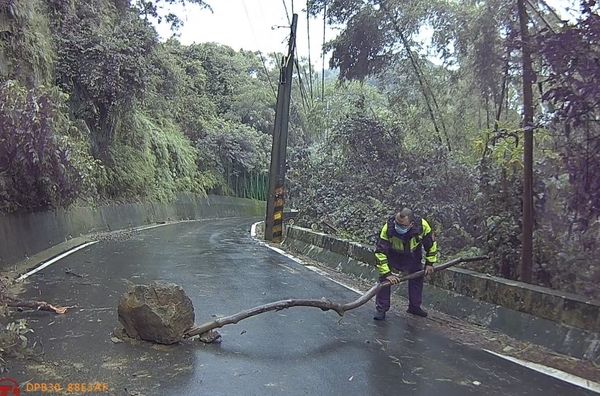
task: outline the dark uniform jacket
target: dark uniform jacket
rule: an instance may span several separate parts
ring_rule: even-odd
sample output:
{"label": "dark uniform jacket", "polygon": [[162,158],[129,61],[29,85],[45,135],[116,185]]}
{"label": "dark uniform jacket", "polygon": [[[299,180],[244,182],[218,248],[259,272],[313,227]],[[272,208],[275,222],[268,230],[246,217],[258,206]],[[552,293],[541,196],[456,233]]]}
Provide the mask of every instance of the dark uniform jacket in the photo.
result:
{"label": "dark uniform jacket", "polygon": [[425,260],[427,265],[434,265],[437,261],[437,244],[435,240],[434,234],[429,224],[426,220],[419,217],[415,218],[414,224],[406,234],[401,235],[396,232],[394,222],[394,217],[390,217],[386,223],[382,228],[376,246],[375,253],[378,271],[381,276],[386,276],[391,273],[388,263],[388,259],[392,256],[401,260],[414,260],[421,263],[422,257],[422,251],[425,250]]}

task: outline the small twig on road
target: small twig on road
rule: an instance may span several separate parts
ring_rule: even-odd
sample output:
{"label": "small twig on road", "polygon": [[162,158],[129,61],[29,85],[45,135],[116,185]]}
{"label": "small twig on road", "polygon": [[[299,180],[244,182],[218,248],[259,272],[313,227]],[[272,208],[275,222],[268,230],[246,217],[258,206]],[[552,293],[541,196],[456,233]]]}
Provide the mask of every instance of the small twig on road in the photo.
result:
{"label": "small twig on road", "polygon": [[43,301],[36,301],[22,300],[9,294],[7,290],[6,286],[0,278],[0,304],[4,304],[9,307],[18,308],[32,308],[37,310],[48,311],[53,312],[59,314],[63,314],[67,312],[67,307],[55,306]]}
{"label": "small twig on road", "polygon": [[[192,327],[184,336],[188,338],[206,333],[229,324],[235,324],[244,319],[263,313],[270,311],[278,311],[297,306],[302,306],[319,308],[324,311],[333,310],[341,316],[347,311],[360,307],[366,303],[379,292],[379,290],[390,285],[389,281],[385,280],[376,284],[368,291],[363,295],[354,301],[344,304],[336,303],[326,299],[315,300],[313,299],[290,299],[282,300],[266,304],[256,307],[197,326]],[[489,258],[486,256],[476,256],[478,257],[460,258],[456,258],[438,266],[434,267],[434,273],[464,262],[470,262],[483,260]],[[425,271],[423,270],[401,277],[399,281],[406,281],[424,276]]]}
{"label": "small twig on road", "polygon": [[24,308],[32,308],[36,310],[46,311],[53,312],[59,314],[65,314],[68,308],[66,307],[55,306],[43,301],[33,301],[21,300],[5,297],[6,301],[6,305],[9,307]]}
{"label": "small twig on road", "polygon": [[322,219],[321,222],[324,225],[328,228],[330,232],[332,232],[335,234],[339,233],[339,231],[330,221],[326,219]]}
{"label": "small twig on road", "polygon": [[66,274],[72,275],[80,278],[84,278],[86,276],[76,273],[69,268],[66,268],[65,271]]}

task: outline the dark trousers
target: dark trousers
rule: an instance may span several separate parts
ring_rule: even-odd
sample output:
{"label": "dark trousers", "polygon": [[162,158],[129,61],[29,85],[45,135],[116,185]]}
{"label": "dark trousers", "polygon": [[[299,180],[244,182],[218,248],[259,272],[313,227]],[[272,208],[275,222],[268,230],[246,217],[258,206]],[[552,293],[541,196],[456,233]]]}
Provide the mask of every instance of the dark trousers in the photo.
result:
{"label": "dark trousers", "polygon": [[[421,260],[417,258],[408,258],[389,255],[388,258],[388,264],[390,267],[402,272],[413,273],[421,270],[422,268]],[[408,280],[408,288],[409,306],[416,308],[420,307],[422,302],[423,277],[415,279]],[[389,310],[390,306],[391,287],[385,287],[380,290],[376,296],[376,310],[385,312]],[[380,281],[386,279],[381,277]]]}

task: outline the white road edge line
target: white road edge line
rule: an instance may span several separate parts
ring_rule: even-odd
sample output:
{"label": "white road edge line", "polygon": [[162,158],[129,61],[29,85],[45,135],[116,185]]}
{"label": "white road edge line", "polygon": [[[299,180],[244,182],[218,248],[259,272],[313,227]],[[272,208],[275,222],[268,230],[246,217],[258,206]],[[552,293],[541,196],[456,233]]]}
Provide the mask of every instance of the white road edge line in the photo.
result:
{"label": "white road edge line", "polygon": [[324,271],[316,267],[308,265],[305,264],[305,267],[314,272],[323,276],[333,282],[344,287],[349,290],[354,292],[362,296],[365,292],[359,290],[332,278]]}
{"label": "white road edge line", "polygon": [[257,225],[261,223],[263,221],[260,221],[253,224],[252,223],[251,230],[251,236],[252,238],[256,238],[256,229]]}
{"label": "white road edge line", "polygon": [[[307,264],[298,258],[290,254],[279,248],[270,245],[262,241],[256,240],[261,244],[278,253],[302,265],[306,268],[349,290],[361,295],[365,293],[341,282],[331,278],[326,272],[316,267]],[[256,238],[256,226],[263,221],[260,221],[252,224],[250,233],[252,238]]]}
{"label": "white road edge line", "polygon": [[[21,281],[36,273],[60,260],[76,252],[81,249],[99,242],[100,241],[90,241],[65,252],[43,263],[37,267],[26,273],[22,275],[16,279],[17,282]],[[142,231],[173,224],[178,222],[164,222],[166,223],[136,227],[132,228],[132,230],[137,231]]]}
{"label": "white road edge line", "polygon": [[[522,360],[501,354],[485,349],[484,351],[515,363],[563,381],[595,392],[600,394],[600,384],[556,369],[539,364]],[[344,287],[358,294],[365,294],[363,292],[336,280],[332,279],[326,272],[314,266],[308,265],[301,260],[278,248],[269,245],[262,241],[258,241],[260,244],[264,245],[272,250],[293,260],[310,270],[326,278],[331,281]],[[256,239],[256,226],[262,222],[257,222],[251,225],[251,237]]]}
{"label": "white road edge line", "polygon": [[549,367],[536,363],[530,362],[509,356],[503,355],[499,353],[485,349],[482,350],[496,356],[536,371],[558,379],[565,382],[590,390],[597,393],[600,393],[600,384],[565,372],[554,368]]}
{"label": "white road edge line", "polygon": [[21,281],[43,269],[64,258],[86,247],[94,244],[99,241],[91,241],[86,243],[85,243],[63,253],[47,261],[35,268],[24,274],[19,277],[16,281]]}

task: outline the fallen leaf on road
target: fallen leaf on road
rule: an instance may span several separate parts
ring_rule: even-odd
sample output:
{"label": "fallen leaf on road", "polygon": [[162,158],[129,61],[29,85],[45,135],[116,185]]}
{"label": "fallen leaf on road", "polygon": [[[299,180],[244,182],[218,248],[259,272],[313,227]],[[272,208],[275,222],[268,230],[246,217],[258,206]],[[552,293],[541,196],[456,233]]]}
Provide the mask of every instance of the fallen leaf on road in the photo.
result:
{"label": "fallen leaf on road", "polygon": [[392,361],[392,362],[396,364],[400,367],[402,368],[402,365],[400,359],[392,355],[389,355],[389,357]]}

